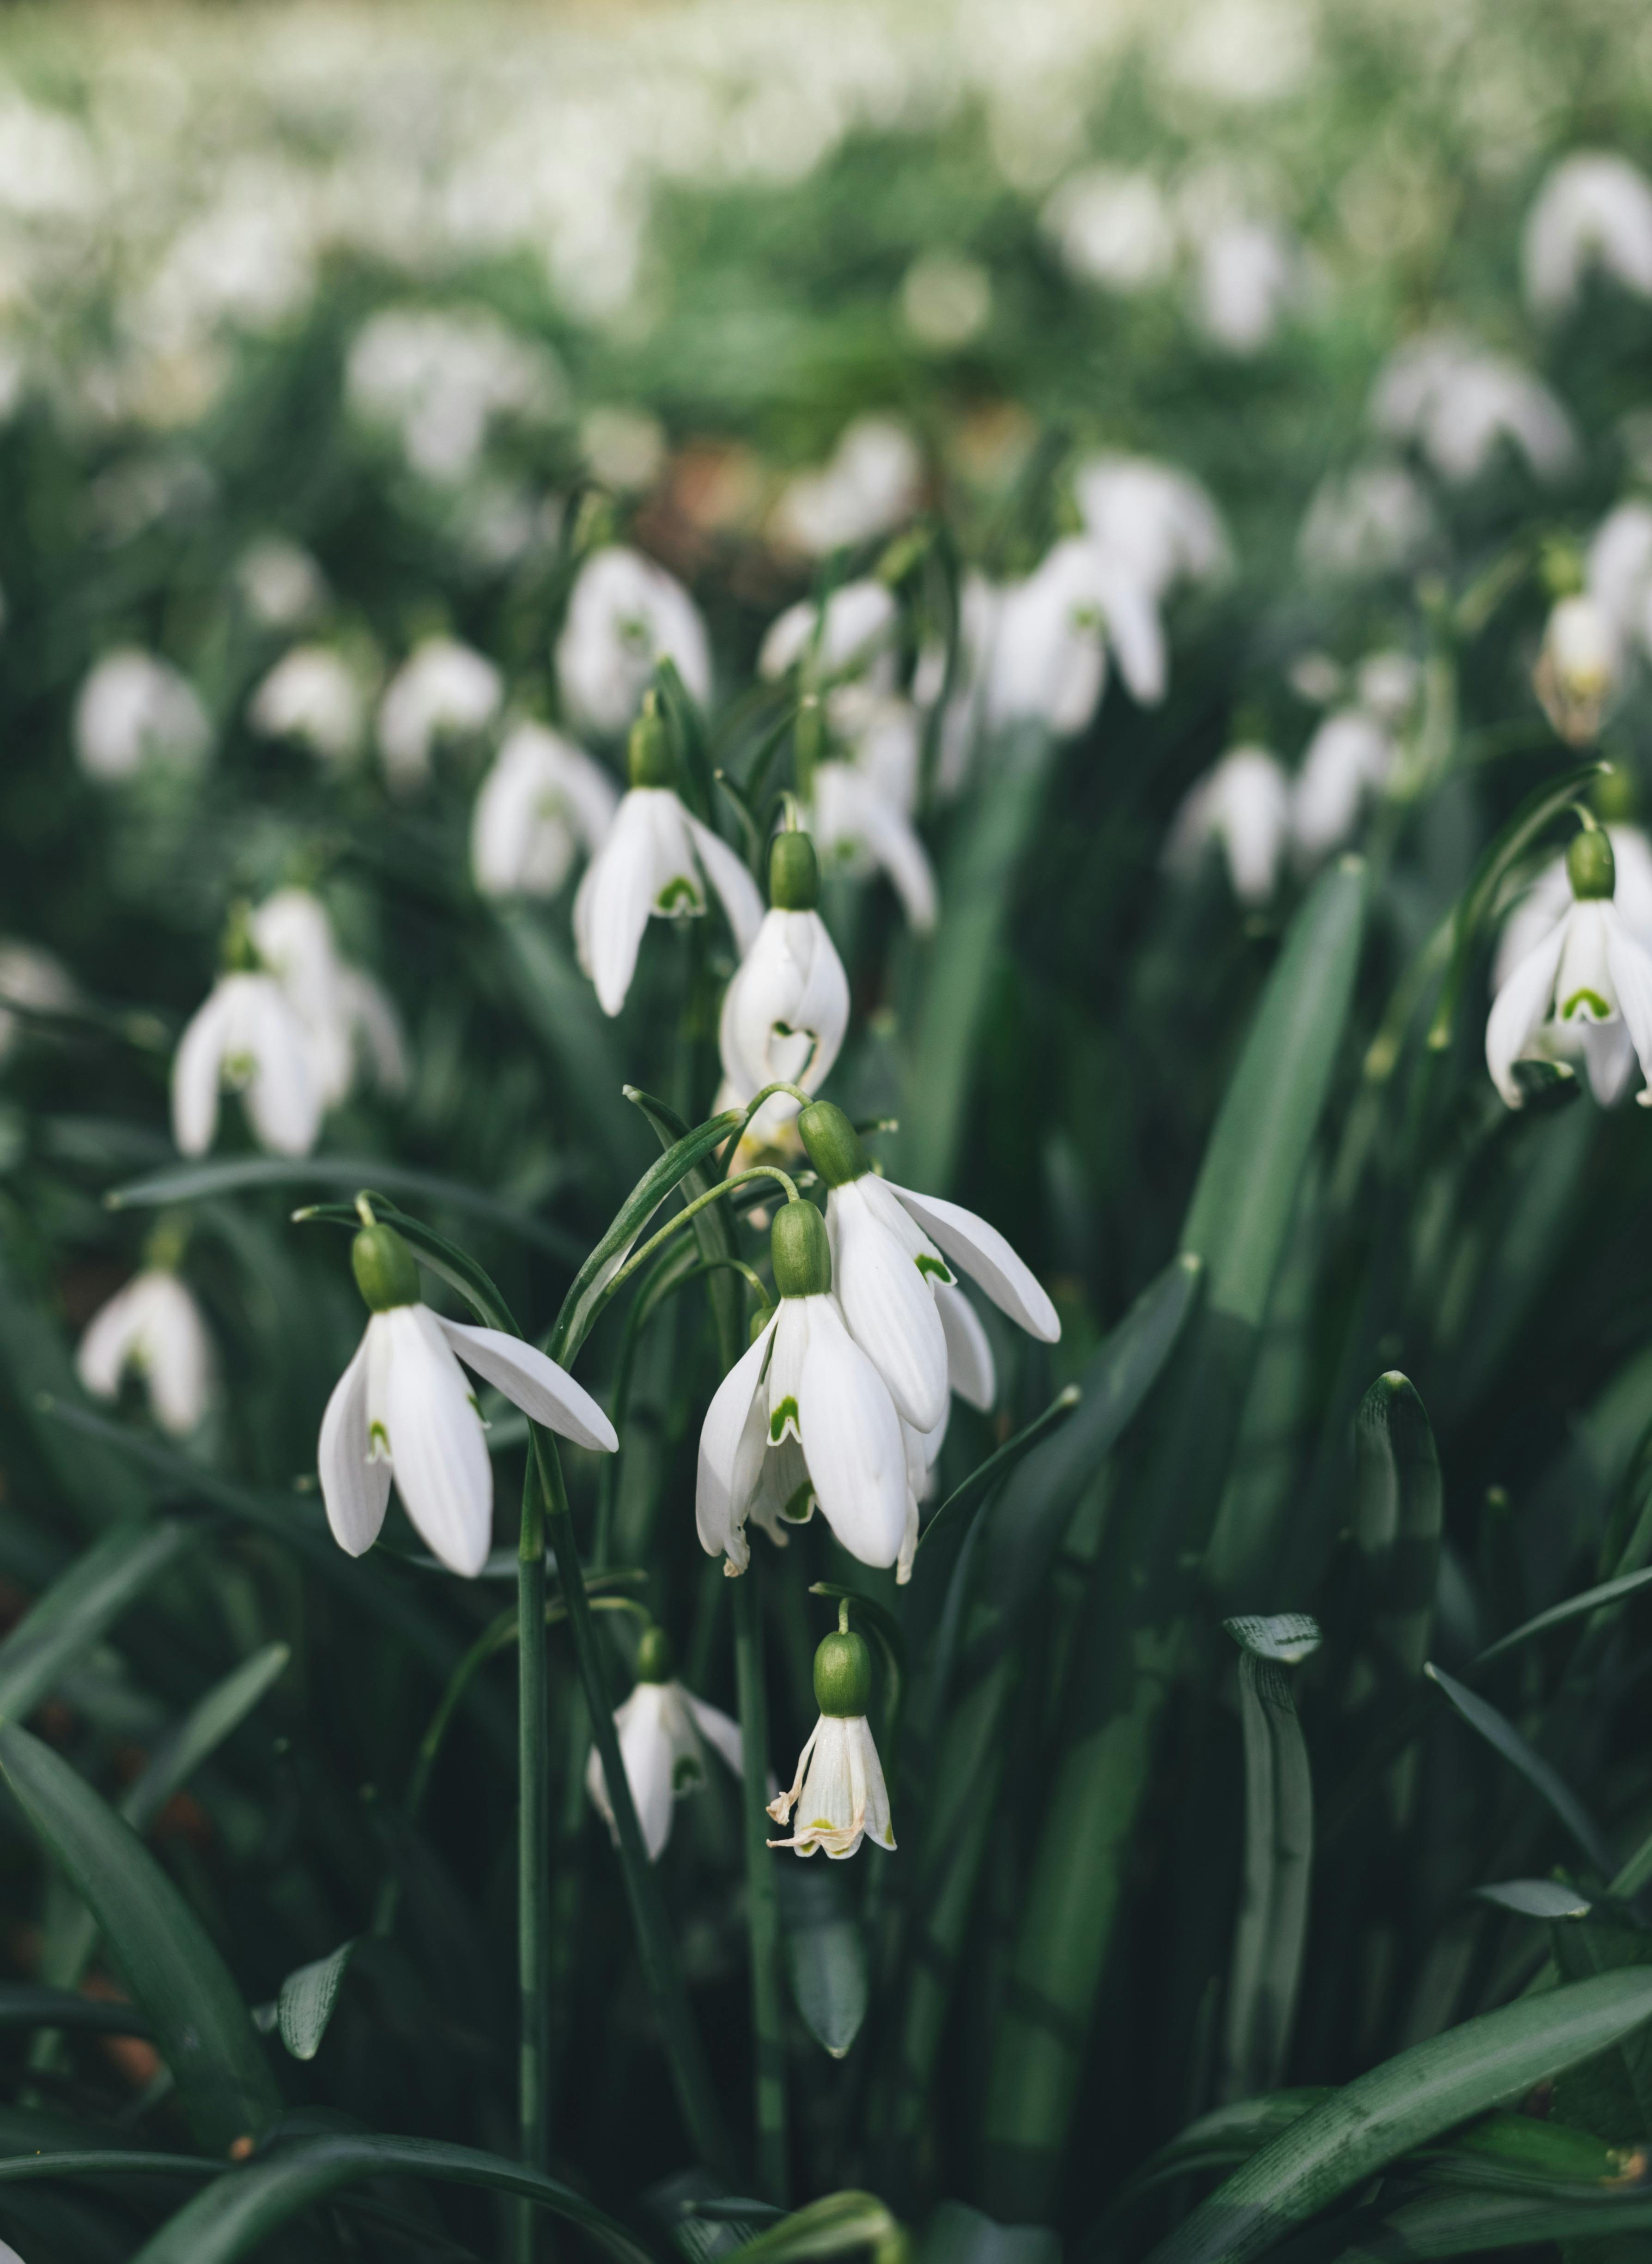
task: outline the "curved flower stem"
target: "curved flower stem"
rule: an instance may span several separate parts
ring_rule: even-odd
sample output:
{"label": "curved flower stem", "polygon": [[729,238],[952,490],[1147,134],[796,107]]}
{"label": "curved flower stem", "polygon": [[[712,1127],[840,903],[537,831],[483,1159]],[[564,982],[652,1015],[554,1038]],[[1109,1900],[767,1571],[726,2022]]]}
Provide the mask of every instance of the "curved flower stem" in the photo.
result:
{"label": "curved flower stem", "polygon": [[748,1891],[753,2031],[757,2180],[760,2197],[782,2209],[788,2205],[788,2160],[784,2028],[779,1978],[779,1919],[772,1854],[767,1846],[768,1821],[764,1803],[768,1746],[758,1569],[755,1557],[745,1577],[732,1584],[736,1679],[744,1764],[741,1788]]}
{"label": "curved flower stem", "polygon": [[712,1203],[743,1185],[764,1178],[779,1181],[785,1189],[788,1201],[800,1200],[796,1184],[786,1172],[775,1165],[758,1165],[719,1181],[688,1202],[667,1223],[631,1255],[607,1283],[604,1296],[605,1304],[658,1248]]}
{"label": "curved flower stem", "polygon": [[757,1114],[768,1100],[782,1093],[794,1099],[801,1106],[808,1106],[815,1097],[793,1082],[778,1081],[762,1088],[745,1107],[743,1117],[739,1129],[729,1141],[728,1150],[731,1167],[745,1133]]}
{"label": "curved flower stem", "polygon": [[620,1752],[604,1664],[584,1586],[555,1441],[536,1423],[531,1426],[532,1463],[536,1466],[546,1506],[540,1545],[547,1538],[556,1558],[576,1659],[613,1814],[620,1867],[636,1932],[640,1956],[685,2125],[700,2158],[716,2174],[733,2181],[735,2166],[656,1875],[648,1859]]}
{"label": "curved flower stem", "polygon": [[[519,2146],[524,2165],[544,2172],[548,2166],[549,2142],[547,2081],[549,2062],[549,2008],[548,1967],[549,1777],[547,1748],[546,1592],[546,1519],[531,1455],[525,1475],[518,1556],[518,1966],[519,2014],[518,2074]],[[516,2250],[518,2264],[533,2264],[536,2224],[531,2203],[519,2202],[516,2214]]]}

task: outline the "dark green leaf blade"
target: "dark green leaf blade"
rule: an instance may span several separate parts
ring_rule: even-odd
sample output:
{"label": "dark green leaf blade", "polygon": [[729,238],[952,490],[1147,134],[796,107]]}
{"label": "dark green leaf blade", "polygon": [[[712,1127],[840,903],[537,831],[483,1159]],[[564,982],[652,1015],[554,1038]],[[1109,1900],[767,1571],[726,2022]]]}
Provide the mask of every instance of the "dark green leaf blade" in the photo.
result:
{"label": "dark green leaf blade", "polygon": [[1603,1879],[1612,1879],[1617,1864],[1603,1832],[1557,1770],[1541,1758],[1499,1710],[1431,1662],[1424,1671],[1440,1688],[1460,1715],[1540,1793],[1569,1831]]}

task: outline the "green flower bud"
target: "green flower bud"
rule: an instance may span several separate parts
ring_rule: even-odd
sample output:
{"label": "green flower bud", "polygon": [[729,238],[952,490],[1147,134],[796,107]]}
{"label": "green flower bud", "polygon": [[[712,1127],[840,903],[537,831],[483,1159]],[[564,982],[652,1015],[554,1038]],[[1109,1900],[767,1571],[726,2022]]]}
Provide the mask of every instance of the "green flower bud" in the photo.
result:
{"label": "green flower bud", "polygon": [[639,1682],[663,1683],[671,1680],[675,1664],[672,1644],[665,1630],[655,1623],[645,1629],[639,1644],[635,1665],[636,1678]]}
{"label": "green flower bud", "polygon": [[815,844],[806,831],[790,831],[778,833],[772,843],[770,855],[770,898],[773,908],[794,911],[815,910],[818,900],[819,870]]}
{"label": "green flower bud", "polygon": [[1567,872],[1574,896],[1580,901],[1611,899],[1615,889],[1615,861],[1610,839],[1604,831],[1588,828],[1576,835],[1567,852]]}
{"label": "green flower bud", "polygon": [[393,1229],[380,1223],[361,1228],[355,1237],[351,1252],[352,1266],[360,1292],[370,1309],[376,1313],[419,1302],[419,1281],[417,1264],[408,1243]]}
{"label": "green flower bud", "polygon": [[651,692],[646,695],[642,709],[631,729],[628,745],[628,774],[633,787],[665,787],[675,784],[675,769],[666,726],[658,711],[656,696]]}
{"label": "green flower bud", "polygon": [[816,1701],[823,1716],[840,1717],[865,1716],[868,1711],[872,1686],[871,1656],[864,1639],[853,1632],[834,1631],[823,1638],[817,1649],[814,1664],[814,1686]]}
{"label": "green flower bud", "polygon": [[845,1114],[832,1103],[816,1100],[803,1107],[798,1120],[799,1129],[812,1163],[829,1188],[843,1186],[868,1172],[872,1165],[859,1137]]}
{"label": "green flower bud", "polygon": [[801,1199],[785,1203],[775,1214],[771,1233],[771,1253],[776,1288],[782,1296],[805,1296],[824,1294],[830,1289],[832,1274],[830,1248],[823,1217],[811,1203]]}

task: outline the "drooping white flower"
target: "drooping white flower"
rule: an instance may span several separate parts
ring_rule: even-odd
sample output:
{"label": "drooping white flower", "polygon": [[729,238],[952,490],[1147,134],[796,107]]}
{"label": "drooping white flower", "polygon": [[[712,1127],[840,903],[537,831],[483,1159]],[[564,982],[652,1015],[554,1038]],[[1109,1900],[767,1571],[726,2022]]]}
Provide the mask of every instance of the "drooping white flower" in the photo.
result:
{"label": "drooping white flower", "polygon": [[365,730],[365,702],[354,673],[340,654],[327,645],[310,644],[293,648],[258,684],[249,707],[248,720],[253,730],[264,737],[296,740],[326,762],[344,763],[360,748]]}
{"label": "drooping white flower", "polygon": [[551,350],[511,330],[488,308],[472,306],[449,309],[391,306],[371,316],[351,344],[346,365],[345,387],[349,405],[366,421],[394,427],[410,467],[425,478],[445,485],[459,482],[475,469],[492,419],[504,414],[541,421],[559,414],[566,402],[566,382]]}
{"label": "drooping white flower", "polygon": [[1214,345],[1238,359],[1260,353],[1273,339],[1286,314],[1302,292],[1301,262],[1297,245],[1276,221],[1234,214],[1211,228],[1198,246],[1192,308],[1197,325]]}
{"label": "drooping white flower", "polygon": [[309,1044],[313,1070],[323,1107],[330,1108],[345,1098],[354,1085],[359,1067],[365,1063],[380,1088],[393,1094],[406,1088],[408,1068],[399,1016],[384,989],[363,969],[346,961],[338,952],[330,918],[321,901],[308,891],[293,886],[279,891],[253,911],[247,925],[262,965],[277,979],[302,1020]]}
{"label": "drooping white flower", "polygon": [[824,1221],[812,1206],[800,1201],[781,1205],[772,1227],[772,1251],[779,1303],[758,1337],[725,1376],[707,1411],[699,1441],[696,1506],[698,1535],[707,1555],[725,1555],[727,1572],[742,1573],[749,1562],[748,1518],[779,1534],[780,1521],[805,1521],[817,1503],[840,1543],[864,1564],[890,1567],[902,1553],[909,1521],[907,1455],[900,1419],[881,1375],[851,1335],[831,1288],[831,1265]]}
{"label": "drooping white flower", "polygon": [[[638,1657],[638,1680],[630,1695],[615,1710],[614,1720],[626,1774],[648,1859],[656,1861],[669,1841],[676,1800],[701,1789],[706,1780],[706,1756],[707,1746],[717,1752],[736,1776],[743,1773],[743,1740],[739,1723],[697,1697],[672,1676],[661,1629],[651,1627],[644,1635]],[[619,1841],[601,1757],[593,1744],[584,1775],[588,1796]]]}
{"label": "drooping white flower", "polygon": [[710,697],[711,657],[704,623],[688,591],[665,570],[632,548],[610,545],[587,557],[575,581],[555,656],[558,683],[567,715],[575,726],[606,735],[624,731],[634,719],[659,660],[673,661],[690,695],[702,704]]}
{"label": "drooping white flower", "polygon": [[1652,298],[1652,182],[1629,160],[1615,152],[1577,152],[1559,163],[1547,177],[1529,214],[1523,240],[1523,270],[1527,305],[1540,317],[1554,320],[1571,312],[1578,301],[1586,272],[1596,268],[1639,297]]}
{"label": "drooping white flower", "polygon": [[1638,1061],[1646,1082],[1637,1098],[1643,1106],[1652,1105],[1652,956],[1615,903],[1615,855],[1607,834],[1594,829],[1576,837],[1565,860],[1569,900],[1552,925],[1504,973],[1489,1018],[1485,1040],[1488,1070],[1509,1107],[1522,1106],[1522,1094],[1513,1070],[1518,1061],[1581,1050],[1592,1090],[1603,1107],[1621,1098]]}
{"label": "drooping white flower", "polygon": [[572,917],[577,955],[605,1013],[618,1014],[629,990],[643,933],[650,918],[675,918],[703,915],[713,890],[721,902],[742,958],[750,950],[764,917],[761,896],[746,866],[717,835],[686,809],[670,782],[672,766],[663,723],[650,706],[633,727],[630,751],[631,787],[620,802],[610,831],[588,867],[575,896]]}
{"label": "drooping white flower", "polygon": [[1232,556],[1221,516],[1202,483],[1178,468],[1143,456],[1105,454],[1085,460],[1073,474],[1074,497],[1087,533],[1111,556],[1123,563],[1153,599],[1163,599],[1178,582],[1206,583],[1226,572]]}
{"label": "drooping white flower", "polygon": [[471,871],[477,889],[486,896],[554,896],[562,887],[580,851],[595,854],[611,831],[620,798],[608,772],[568,739],[533,721],[522,721],[511,729],[476,798],[471,832]]}
{"label": "drooping white flower", "polygon": [[81,686],[75,708],[73,731],[77,760],[88,774],[105,782],[128,779],[151,763],[185,771],[198,767],[208,751],[213,732],[205,709],[192,684],[167,663],[134,647],[107,653],[94,667]]}
{"label": "drooping white flower", "polygon": [[1578,446],[1570,419],[1555,396],[1520,364],[1490,352],[1455,331],[1435,331],[1408,342],[1388,358],[1373,388],[1369,415],[1378,429],[1394,439],[1416,440],[1442,477],[1453,483],[1466,483],[1483,472],[1503,444],[1514,446],[1537,477],[1550,483],[1567,476],[1577,461]]}
{"label": "drooping white flower", "polygon": [[986,328],[993,310],[990,272],[979,262],[939,250],[920,255],[908,269],[899,291],[899,306],[907,329],[923,345],[938,352],[953,352],[977,338]]}
{"label": "drooping white flower", "polygon": [[947,1418],[949,1387],[978,1403],[982,1385],[991,1393],[991,1355],[974,1312],[957,1288],[953,1266],[969,1274],[1000,1309],[1030,1334],[1047,1343],[1060,1339],[1060,1322],[1051,1299],[998,1230],[960,1206],[906,1189],[876,1176],[849,1119],[830,1103],[815,1102],[799,1120],[805,1146],[829,1192],[825,1217],[835,1290],[851,1336],[877,1368],[904,1424],[919,1434],[933,1434]]}
{"label": "drooping white flower", "polygon": [[826,721],[837,753],[815,765],[808,794],[812,831],[822,861],[855,877],[864,877],[878,867],[887,874],[916,932],[930,932],[938,914],[933,867],[910,819],[917,796],[922,725],[913,703],[897,695],[880,692],[864,680],[841,684],[826,696]]}
{"label": "drooping white flower", "polygon": [[1186,874],[1197,870],[1210,843],[1222,849],[1234,893],[1242,904],[1258,907],[1272,897],[1292,831],[1291,784],[1276,758],[1264,748],[1245,746],[1232,750],[1187,794],[1173,823],[1165,848],[1165,867]]}
{"label": "drooping white flower", "polygon": [[1391,729],[1404,723],[1416,701],[1421,679],[1421,669],[1414,656],[1396,649],[1384,649],[1369,654],[1359,663],[1355,674],[1355,687],[1359,706],[1380,723]]}
{"label": "drooping white flower", "polygon": [[1551,610],[1532,682],[1554,729],[1569,744],[1582,746],[1598,736],[1603,716],[1619,685],[1621,663],[1617,634],[1609,613],[1587,593],[1562,598]]}
{"label": "drooping white flower", "polygon": [[1604,519],[1590,540],[1585,555],[1584,576],[1587,592],[1605,613],[1623,645],[1652,646],[1652,504],[1634,498],[1619,505]]}
{"label": "drooping white flower", "polygon": [[1322,720],[1310,742],[1291,790],[1291,828],[1299,856],[1307,864],[1316,862],[1351,836],[1364,803],[1385,786],[1393,771],[1397,750],[1387,729],[1363,707],[1338,708]]}
{"label": "drooping white flower", "polygon": [[1315,493],[1299,533],[1298,548],[1304,563],[1311,571],[1351,579],[1376,577],[1411,565],[1426,547],[1435,530],[1435,514],[1427,495],[1412,474],[1397,463],[1375,463],[1327,475]]}
{"label": "drooping white flower", "polygon": [[809,556],[821,557],[894,528],[912,514],[921,495],[923,468],[920,452],[907,428],[891,417],[871,415],[857,419],[842,432],[831,458],[819,469],[800,474],[788,483],[775,509],[773,528],[779,541]]}
{"label": "drooping white flower", "polygon": [[268,972],[235,971],[223,975],[183,1033],[171,1069],[171,1109],[175,1144],[185,1156],[202,1156],[211,1146],[217,1129],[221,1089],[239,1090],[255,1136],[264,1148],[287,1156],[307,1156],[315,1143],[324,1104],[308,1032],[281,984]]}
{"label": "drooping white flower", "polygon": [[[788,1082],[817,1092],[836,1062],[847,1027],[850,1001],[847,980],[840,958],[817,910],[818,868],[813,844],[803,832],[779,834],[771,851],[771,907],[725,993],[719,1022],[719,1042],[726,1090],[732,1105],[743,1105],[770,1083]],[[748,1128],[748,1141],[769,1140],[795,1117],[800,1103],[780,1093],[765,1103]]]}
{"label": "drooping white flower", "polygon": [[472,647],[444,635],[424,639],[395,673],[382,696],[377,719],[378,743],[387,780],[397,792],[416,789],[429,779],[433,751],[439,739],[478,735],[491,722],[503,700],[503,678],[493,663]]}
{"label": "drooping white flower", "polygon": [[1176,225],[1163,193],[1151,174],[1100,165],[1069,178],[1052,194],[1040,214],[1042,229],[1055,244],[1064,266],[1074,278],[1125,295],[1151,289],[1169,277],[1177,258]]}
{"label": "drooping white flower", "polygon": [[337,1542],[353,1556],[372,1547],[383,1524],[392,1475],[409,1515],[432,1553],[456,1573],[473,1578],[487,1561],[491,1541],[493,1481],[483,1426],[466,1368],[492,1385],[531,1419],[586,1448],[612,1453],[619,1443],[609,1419],[584,1389],[533,1346],[504,1332],[447,1320],[419,1302],[417,1268],[406,1243],[389,1228],[369,1223],[357,1236],[352,1255],[357,1279],[372,1312],[361,1344],[330,1397],[320,1432],[317,1468],[329,1523]]}
{"label": "drooping white flower", "polygon": [[[1517,967],[1568,913],[1574,900],[1564,853],[1554,856],[1515,900],[1503,924],[1493,961],[1490,981],[1494,995],[1502,990]],[[1639,826],[1615,823],[1604,829],[1614,856],[1613,909],[1635,939],[1652,952],[1652,842]]]}
{"label": "drooping white flower", "polygon": [[1067,538],[1054,546],[1031,576],[1004,590],[986,687],[986,720],[992,728],[1025,719],[1040,721],[1054,734],[1064,737],[1085,728],[1105,689],[1109,653],[1116,661],[1132,695],[1142,705],[1156,705],[1166,690],[1167,662],[1163,634],[1154,598],[1126,561],[1084,538]]}
{"label": "drooping white flower", "polygon": [[847,677],[863,680],[877,691],[894,692],[896,678],[895,639],[900,612],[892,592],[880,582],[866,579],[837,585],[827,596],[823,613],[815,600],[801,600],[784,611],[769,627],[758,653],[758,675],[772,679],[799,663],[811,685],[830,685]]}
{"label": "drooping white flower", "polygon": [[307,550],[283,536],[267,536],[254,542],[243,555],[235,569],[237,589],[249,613],[261,627],[278,631],[292,631],[321,613],[327,602],[327,585],[317,563]]}
{"label": "drooping white flower", "polygon": [[29,1014],[69,1014],[81,1005],[80,992],[71,976],[54,954],[28,940],[0,937],[0,1061],[4,1061],[27,1027]]}
{"label": "drooping white flower", "polygon": [[141,1379],[155,1419],[169,1434],[182,1438],[196,1431],[206,1410],[215,1367],[209,1334],[195,1299],[174,1272],[153,1266],[138,1274],[100,1308],[83,1333],[76,1355],[76,1374],[86,1391],[105,1400],[117,1399],[124,1375],[131,1372]]}
{"label": "drooping white flower", "polygon": [[792,1788],[768,1804],[768,1814],[783,1825],[796,1810],[796,1821],[791,1836],[769,1845],[790,1847],[802,1858],[822,1847],[831,1860],[847,1860],[857,1852],[864,1837],[893,1852],[895,1843],[887,1787],[867,1716],[871,1687],[870,1659],[863,1639],[848,1629],[845,1607],[837,1634],[826,1637],[816,1651],[813,1679],[821,1716],[801,1755]]}

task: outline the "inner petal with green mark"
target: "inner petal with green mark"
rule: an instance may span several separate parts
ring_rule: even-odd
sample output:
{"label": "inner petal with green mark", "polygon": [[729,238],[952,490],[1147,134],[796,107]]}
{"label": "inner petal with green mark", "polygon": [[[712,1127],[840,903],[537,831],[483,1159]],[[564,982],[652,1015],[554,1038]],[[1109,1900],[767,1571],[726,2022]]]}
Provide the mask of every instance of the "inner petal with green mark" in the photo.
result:
{"label": "inner petal with green mark", "polygon": [[801,1440],[801,1422],[797,1401],[794,1397],[788,1395],[771,1411],[770,1429],[772,1443],[779,1443],[789,1421]]}
{"label": "inner petal with green mark", "polygon": [[1561,1019],[1571,1020],[1583,1009],[1589,1019],[1597,1021],[1606,1021],[1614,1018],[1616,1010],[1597,991],[1584,985],[1574,992],[1561,1005]]}
{"label": "inner petal with green mark", "polygon": [[915,1262],[920,1274],[934,1277],[939,1282],[946,1285],[953,1284],[954,1278],[945,1262],[937,1256],[926,1252],[917,1255]]}
{"label": "inner petal with green mark", "polygon": [[659,892],[655,901],[655,910],[669,917],[700,914],[704,908],[699,892],[692,879],[684,874],[672,877]]}

